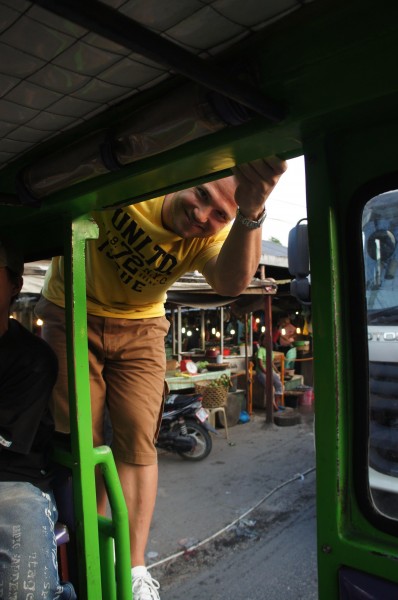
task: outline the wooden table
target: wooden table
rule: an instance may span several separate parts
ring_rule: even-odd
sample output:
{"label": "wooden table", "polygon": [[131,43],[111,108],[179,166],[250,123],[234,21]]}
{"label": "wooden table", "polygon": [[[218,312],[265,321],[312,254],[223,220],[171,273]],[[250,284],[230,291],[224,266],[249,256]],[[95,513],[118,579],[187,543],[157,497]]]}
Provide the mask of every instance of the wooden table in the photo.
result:
{"label": "wooden table", "polygon": [[223,370],[207,372],[193,375],[188,374],[179,376],[166,375],[166,381],[169,387],[170,391],[177,391],[183,389],[191,388],[195,389],[195,383],[206,380],[214,380],[225,374],[229,377],[231,377],[231,369],[223,369]]}

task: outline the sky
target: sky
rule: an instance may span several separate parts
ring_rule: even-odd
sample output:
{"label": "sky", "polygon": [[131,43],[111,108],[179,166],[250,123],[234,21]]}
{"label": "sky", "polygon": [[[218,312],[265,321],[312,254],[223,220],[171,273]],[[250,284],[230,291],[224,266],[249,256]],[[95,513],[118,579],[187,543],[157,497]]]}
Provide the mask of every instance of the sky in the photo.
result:
{"label": "sky", "polygon": [[274,237],[279,240],[283,246],[287,246],[289,232],[296,224],[301,219],[306,217],[305,181],[304,160],[302,156],[288,161],[288,168],[267,200],[266,204],[267,212],[267,217],[263,225],[262,236],[262,240],[269,240]]}

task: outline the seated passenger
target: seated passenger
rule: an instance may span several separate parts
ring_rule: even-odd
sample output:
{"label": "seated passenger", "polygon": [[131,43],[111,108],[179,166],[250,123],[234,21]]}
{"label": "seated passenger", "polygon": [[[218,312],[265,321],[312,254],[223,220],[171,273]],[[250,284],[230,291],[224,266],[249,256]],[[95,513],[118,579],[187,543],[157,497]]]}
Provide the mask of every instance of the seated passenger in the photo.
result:
{"label": "seated passenger", "polygon": [[57,519],[57,511],[51,489],[52,470],[50,464],[51,446],[54,426],[48,405],[52,388],[57,377],[57,359],[47,343],[27,330],[17,321],[9,318],[10,307],[23,286],[23,259],[15,249],[0,243],[0,600],[24,600],[28,598],[65,599],[74,600],[76,596],[71,583],[60,584],[57,567],[57,548],[54,531],[54,525]]}
{"label": "seated passenger", "polygon": [[[259,341],[259,347],[256,356],[255,364],[256,374],[258,380],[264,388],[265,392],[266,384],[266,357],[265,338],[265,334],[261,334]],[[274,410],[279,410],[279,405],[283,392],[283,386],[278,372],[273,362],[273,369],[272,373],[274,390],[273,405]]]}

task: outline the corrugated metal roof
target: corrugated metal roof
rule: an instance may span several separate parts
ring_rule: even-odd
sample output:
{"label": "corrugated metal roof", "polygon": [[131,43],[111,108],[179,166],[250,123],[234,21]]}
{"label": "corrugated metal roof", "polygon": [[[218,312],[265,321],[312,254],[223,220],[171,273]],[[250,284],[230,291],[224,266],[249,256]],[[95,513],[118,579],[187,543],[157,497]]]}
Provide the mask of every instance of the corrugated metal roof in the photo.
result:
{"label": "corrugated metal roof", "polygon": [[[42,287],[46,271],[51,261],[40,261],[38,262],[25,263],[25,267],[23,293],[39,293]],[[287,268],[287,248],[279,244],[268,241],[262,241],[262,253],[260,261],[260,265],[273,266]],[[185,286],[188,283],[200,288],[202,285],[207,286],[203,277],[199,282],[199,279],[191,273],[189,273],[178,281],[172,288],[176,291],[181,284]]]}
{"label": "corrugated metal roof", "polygon": [[237,297],[227,297],[221,296],[215,293],[202,275],[197,272],[191,272],[186,274],[173,284],[167,293],[167,303],[183,306],[196,307],[211,307],[224,306],[247,296],[255,296],[274,295],[277,291],[277,285],[275,280],[269,278],[264,280],[253,278],[251,282],[244,292]]}
{"label": "corrugated metal roof", "polygon": [[262,240],[262,252],[260,261],[260,265],[272,266],[277,267],[288,268],[288,254],[287,256],[288,249],[280,244],[274,242]]}

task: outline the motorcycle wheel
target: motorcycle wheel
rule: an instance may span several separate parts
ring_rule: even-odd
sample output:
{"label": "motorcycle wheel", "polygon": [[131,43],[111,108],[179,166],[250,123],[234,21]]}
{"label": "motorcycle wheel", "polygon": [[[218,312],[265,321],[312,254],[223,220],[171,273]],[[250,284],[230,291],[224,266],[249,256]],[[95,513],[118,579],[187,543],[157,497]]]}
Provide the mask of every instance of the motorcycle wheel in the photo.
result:
{"label": "motorcycle wheel", "polygon": [[211,451],[212,447],[212,440],[208,431],[199,423],[193,420],[186,420],[186,427],[189,435],[195,438],[196,442],[196,446],[190,451],[176,451],[184,459],[192,461],[200,461],[207,457]]}

